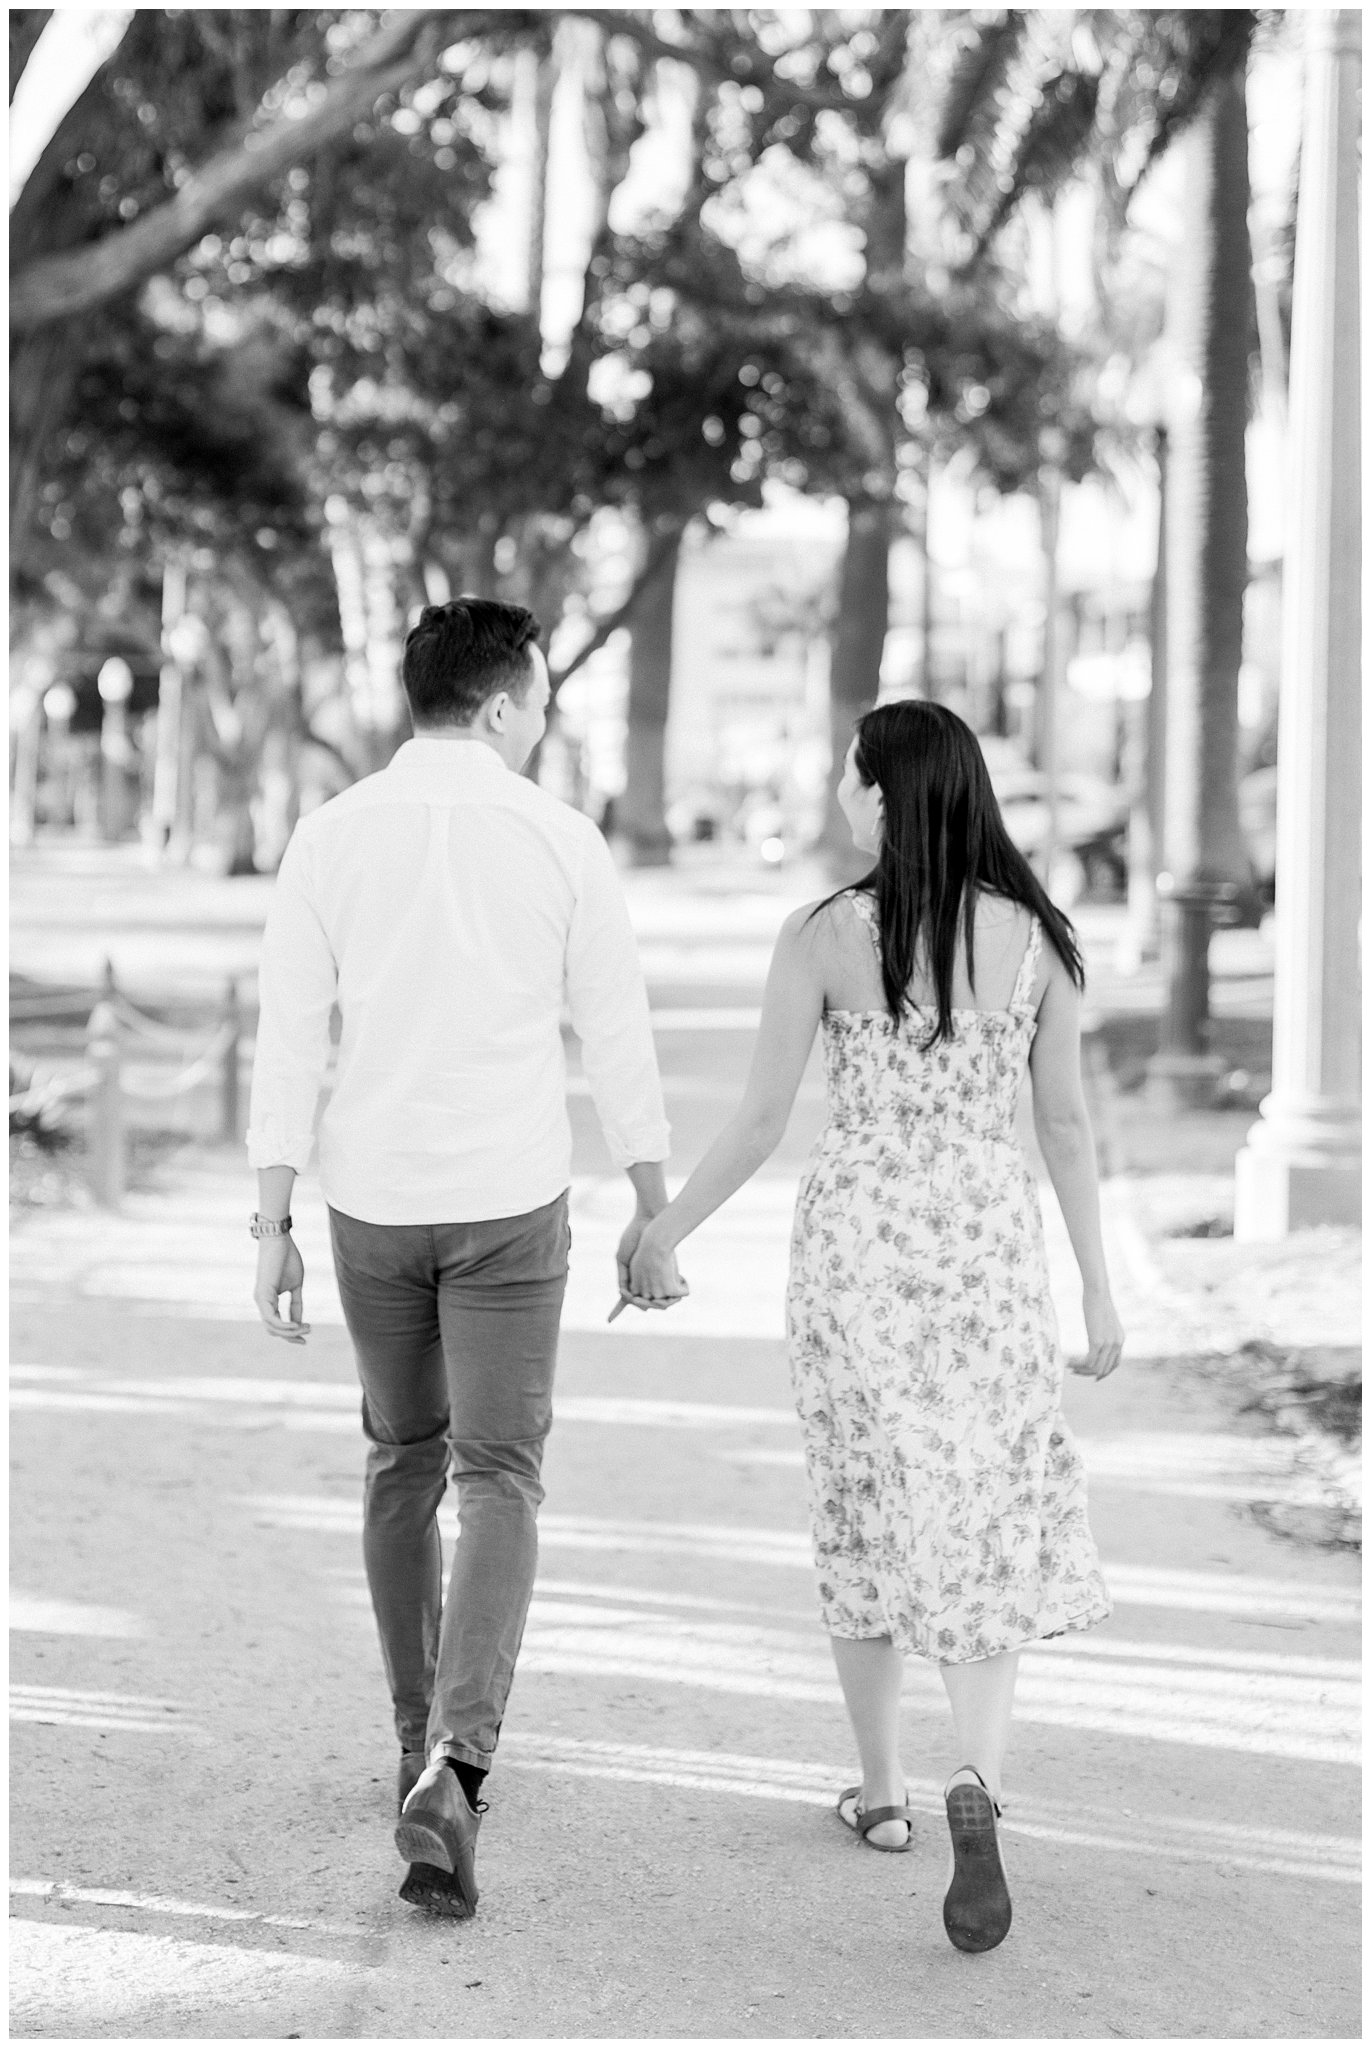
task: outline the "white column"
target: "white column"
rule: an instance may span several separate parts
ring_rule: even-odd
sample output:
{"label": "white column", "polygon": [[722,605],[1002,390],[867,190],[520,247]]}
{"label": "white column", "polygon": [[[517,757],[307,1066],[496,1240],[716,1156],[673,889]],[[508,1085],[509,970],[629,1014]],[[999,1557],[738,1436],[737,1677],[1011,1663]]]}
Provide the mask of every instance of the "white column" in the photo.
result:
{"label": "white column", "polygon": [[1347,8],[1307,14],[1306,78],[1293,302],[1289,429],[1290,465],[1278,746],[1277,889],[1273,1088],[1236,1161],[1235,1230],[1239,1239],[1273,1239],[1318,1223],[1356,1223],[1360,1216],[1359,923],[1360,901],[1360,478],[1358,182],[1360,15]]}

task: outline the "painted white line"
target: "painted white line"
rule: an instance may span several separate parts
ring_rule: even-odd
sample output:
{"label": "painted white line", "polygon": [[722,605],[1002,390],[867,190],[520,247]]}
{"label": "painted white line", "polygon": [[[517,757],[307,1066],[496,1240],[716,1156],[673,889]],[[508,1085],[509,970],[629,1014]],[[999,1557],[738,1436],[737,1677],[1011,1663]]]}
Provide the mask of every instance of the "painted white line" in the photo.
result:
{"label": "painted white line", "polygon": [[[186,1404],[234,1404],[255,1408],[342,1411],[350,1427],[356,1422],[361,1396],[355,1383],[280,1380],[264,1378],[172,1376],[136,1379],[70,1368],[17,1365],[11,1368],[11,1380],[39,1383],[12,1388],[12,1406],[170,1412]],[[762,1425],[795,1429],[796,1419],[793,1409],[635,1398],[558,1395],[554,1399],[554,1420],[576,1424],[697,1429]],[[333,1425],[331,1412],[322,1427]]]}
{"label": "painted white line", "polygon": [[253,2038],[276,2038],[304,2016],[309,2033],[334,2033],[334,2007],[361,1979],[361,1967],[347,1962],[187,1940],[180,1936],[72,1926],[48,1920],[13,1918],[9,1930],[10,2023],[13,2031],[80,2040],[117,2032],[124,2038],[162,2037],[168,2011],[177,2014],[173,2039],[247,2029]]}
{"label": "painted white line", "polygon": [[154,1400],[140,1397],[107,1395],[96,1392],[73,1392],[64,1390],[15,1388],[10,1390],[9,1405],[14,1410],[37,1410],[66,1412],[180,1415],[190,1412],[185,1404],[172,1400]]}
{"label": "painted white line", "polygon": [[793,1409],[631,1398],[554,1395],[554,1421],[591,1424],[698,1429],[760,1425],[795,1429],[798,1423]]}
{"label": "painted white line", "polygon": [[[1251,1678],[1244,1683],[1231,1674],[1161,1673],[1120,1664],[1101,1669],[1083,1661],[1044,1669],[1045,1660],[1025,1660],[1016,1697],[1016,1715],[1023,1721],[1132,1740],[1356,1766],[1360,1717],[1354,1687],[1345,1688],[1348,1697],[1330,1701],[1326,1684]],[[778,1639],[778,1632],[750,1628],[729,1632],[720,1626],[673,1628],[659,1617],[650,1626],[641,1614],[545,1615],[535,1602],[520,1668],[546,1674],[637,1680],[674,1688],[684,1685],[739,1697],[836,1704],[842,1699],[826,1653],[814,1652],[804,1638]],[[930,1672],[908,1688],[911,1709],[942,1713],[936,1680]]]}
{"label": "painted white line", "polygon": [[1361,1611],[1358,1587],[1290,1579],[1143,1566],[1107,1561],[1103,1569],[1116,1602],[1233,1615],[1266,1615],[1355,1624]]}
{"label": "painted white line", "polygon": [[[619,1588],[602,1583],[545,1578],[539,1573],[534,1593],[554,1599],[564,1597],[597,1601],[626,1602],[639,1606],[721,1612],[778,1614],[773,1604],[762,1608],[755,1603],[718,1599],[669,1591],[644,1591],[639,1589]],[[791,1618],[808,1621],[814,1618],[811,1613],[798,1610],[790,1610]]]}
{"label": "painted white line", "polygon": [[697,1008],[684,1007],[651,1009],[650,1016],[653,1029],[660,1032],[755,1032],[760,1025],[761,1007],[745,1006],[708,1008],[702,1006]]}
{"label": "painted white line", "polygon": [[14,1364],[11,1368],[11,1379],[53,1379],[59,1371],[64,1384],[79,1379],[95,1391],[159,1399],[272,1406],[277,1405],[357,1409],[361,1394],[355,1382],[299,1381],[273,1378],[177,1375],[135,1378],[87,1370],[45,1368]]}
{"label": "painted white line", "polygon": [[[1310,1581],[1115,1563],[1105,1560],[1104,1573],[1117,1603],[1236,1615],[1280,1616],[1355,1623],[1360,1605],[1357,1587]],[[811,1569],[810,1539],[806,1533],[775,1528],[628,1520],[546,1513],[539,1516],[539,1539],[545,1546],[610,1551],[641,1555],[670,1554]],[[238,1498],[262,1526],[349,1534],[360,1528],[361,1500],[317,1495],[250,1495]],[[455,1510],[445,1509],[438,1518],[445,1535],[456,1535]]]}
{"label": "painted white line", "polygon": [[[184,1400],[158,1400],[145,1397],[42,1389],[12,1389],[9,1397],[12,1410],[170,1417],[202,1427],[243,1431],[278,1430],[290,1433],[348,1434],[360,1438],[360,1416],[321,1409],[274,1406],[230,1408]],[[217,1315],[200,1319],[221,1320]]]}
{"label": "painted white line", "polygon": [[[1086,1460],[1089,1486],[1145,1492],[1154,1496],[1245,1503],[1274,1500],[1286,1505],[1322,1505],[1327,1499],[1326,1489],[1312,1479],[1283,1477],[1269,1470],[1257,1469],[1249,1478],[1232,1480],[1171,1478],[1161,1473],[1137,1473],[1097,1468],[1093,1460]],[[720,1461],[739,1466],[802,1470],[805,1455],[799,1450],[758,1447],[715,1451],[711,1454]]]}
{"label": "painted white line", "polygon": [[190,1710],[176,1702],[81,1689],[12,1684],[9,1695],[9,1719],[14,1722],[47,1726],[92,1728],[99,1731],[158,1735],[196,1742],[208,1741],[207,1733],[185,1717]]}
{"label": "painted white line", "polygon": [[68,1600],[52,1599],[16,1591],[11,1593],[9,1605],[9,1627],[11,1632],[55,1634],[102,1638],[137,1638],[148,1635],[148,1626],[140,1616],[125,1610]]}
{"label": "painted white line", "polygon": [[126,1733],[161,1737],[172,1735],[179,1739],[204,1740],[197,1732],[181,1724],[172,1725],[122,1716],[99,1716],[66,1710],[32,1707],[11,1703],[9,1716],[10,1722],[57,1728],[80,1728],[96,1730],[102,1733]]}
{"label": "painted white line", "polygon": [[[1097,1848],[1107,1852],[1202,1863],[1338,1883],[1358,1882],[1361,1846],[1355,1837],[1262,1828],[1183,1817],[1149,1815],[1141,1821],[1122,1809],[1072,1808],[1012,1796],[1004,1825],[1008,1832],[1046,1841]],[[849,1767],[841,1762],[825,1764],[705,1751],[681,1750],[563,1738],[542,1738],[511,1731],[502,1739],[501,1759],[515,1766],[608,1780],[830,1807]],[[941,1787],[935,1780],[909,1780],[909,1802],[916,1810],[943,1819]]]}
{"label": "painted white line", "polygon": [[360,1924],[341,1923],[168,1898],[161,1896],[74,1886],[61,1880],[10,1879],[10,1895],[59,1903],[105,1907],[151,1915],[201,1919],[352,1937],[365,1934],[368,1930]]}

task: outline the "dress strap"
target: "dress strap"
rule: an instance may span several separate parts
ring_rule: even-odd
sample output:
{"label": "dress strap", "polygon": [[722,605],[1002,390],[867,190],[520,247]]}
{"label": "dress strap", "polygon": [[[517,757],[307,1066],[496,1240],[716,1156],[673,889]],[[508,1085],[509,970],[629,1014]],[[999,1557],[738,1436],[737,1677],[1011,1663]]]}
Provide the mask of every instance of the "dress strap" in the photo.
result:
{"label": "dress strap", "polygon": [[866,890],[850,890],[845,893],[850,904],[866,928],[879,956],[880,950],[880,934],[878,913],[873,897]]}
{"label": "dress strap", "polygon": [[1041,950],[1042,934],[1041,921],[1033,915],[1030,925],[1030,933],[1011,996],[1009,1007],[1013,1009],[1028,1006]]}

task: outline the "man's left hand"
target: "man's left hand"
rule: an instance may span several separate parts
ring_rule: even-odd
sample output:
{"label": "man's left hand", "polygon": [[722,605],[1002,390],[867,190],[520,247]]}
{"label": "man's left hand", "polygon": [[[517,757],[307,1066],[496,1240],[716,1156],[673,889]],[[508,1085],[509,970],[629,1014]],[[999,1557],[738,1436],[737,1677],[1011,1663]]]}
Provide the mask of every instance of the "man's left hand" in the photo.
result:
{"label": "man's left hand", "polygon": [[640,1309],[666,1309],[689,1293],[689,1287],[680,1274],[673,1255],[665,1254],[666,1268],[656,1275],[657,1284],[650,1293],[636,1289],[632,1283],[631,1273],[644,1233],[648,1228],[651,1219],[638,1215],[631,1220],[620,1240],[616,1260],[621,1301]]}
{"label": "man's left hand", "polygon": [[[292,1343],[303,1343],[311,1327],[302,1320],[304,1269],[303,1260],[291,1236],[260,1239],[258,1245],[258,1267],[253,1299],[268,1334]],[[289,1292],[289,1321],[280,1316],[279,1297]]]}

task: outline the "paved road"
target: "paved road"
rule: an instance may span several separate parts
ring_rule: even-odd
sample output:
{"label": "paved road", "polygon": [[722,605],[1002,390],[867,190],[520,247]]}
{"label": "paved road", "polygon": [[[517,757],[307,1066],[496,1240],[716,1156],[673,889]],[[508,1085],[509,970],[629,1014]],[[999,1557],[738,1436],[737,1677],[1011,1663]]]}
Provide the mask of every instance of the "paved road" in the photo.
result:
{"label": "paved road", "polygon": [[[482,1910],[471,1925],[429,1924],[400,1904],[389,1830],[393,1745],[359,1559],[357,1402],[313,1187],[298,1202],[315,1336],[304,1353],[273,1348],[253,1328],[242,1217],[252,1191],[236,1156],[196,1154],[117,1220],[71,1215],[26,1220],[13,1244],[13,2031],[21,2037],[1343,2038],[1357,2036],[1356,1563],[1289,1547],[1250,1522],[1244,1502],[1299,1493],[1292,1448],[1235,1420],[1183,1358],[1188,1305],[1165,1291],[1117,1189],[1108,1225],[1135,1356],[1107,1386],[1068,1384],[1117,1612],[1106,1628],[1026,1655],[1009,1785],[1015,1929],[1001,1951],[972,1960],[949,1949],[938,1918],[944,1853],[936,1790],[954,1758],[937,1676],[911,1669],[906,1713],[912,1801],[928,1818],[908,1859],[864,1852],[827,1810],[853,1769],[841,1705],[812,1602],[799,1457],[780,1340],[780,1279],[793,1178],[822,1106],[811,1076],[782,1154],[691,1247],[692,1299],[675,1318],[605,1324],[611,1246],[625,1205],[578,1092],[575,1244],[536,1598],[481,1842]],[[688,1165],[735,1095],[748,1047],[735,1013],[753,1004],[769,909],[731,910],[728,933],[706,905],[698,918],[663,915],[648,941],[680,1164]],[[1069,1285],[1060,1221],[1048,1210],[1053,1263]]]}

